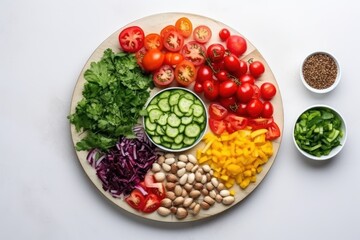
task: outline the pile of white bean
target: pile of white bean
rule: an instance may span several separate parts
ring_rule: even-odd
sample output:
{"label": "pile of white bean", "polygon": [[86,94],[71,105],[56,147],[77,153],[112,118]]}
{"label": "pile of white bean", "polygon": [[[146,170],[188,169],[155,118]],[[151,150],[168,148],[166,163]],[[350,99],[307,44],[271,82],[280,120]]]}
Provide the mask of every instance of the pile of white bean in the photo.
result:
{"label": "pile of white bean", "polygon": [[198,215],[201,209],[206,210],[213,206],[216,202],[226,205],[230,205],[236,200],[225,187],[217,178],[213,177],[213,171],[209,165],[198,165],[196,158],[192,155],[180,155],[176,158],[175,154],[165,154],[164,156],[160,156],[157,161],[152,166],[152,171],[157,182],[162,182],[165,184],[166,192],[166,198],[163,199],[160,206],[157,211],[159,215],[166,216],[173,214],[179,219],[184,219],[191,213],[193,216]]}

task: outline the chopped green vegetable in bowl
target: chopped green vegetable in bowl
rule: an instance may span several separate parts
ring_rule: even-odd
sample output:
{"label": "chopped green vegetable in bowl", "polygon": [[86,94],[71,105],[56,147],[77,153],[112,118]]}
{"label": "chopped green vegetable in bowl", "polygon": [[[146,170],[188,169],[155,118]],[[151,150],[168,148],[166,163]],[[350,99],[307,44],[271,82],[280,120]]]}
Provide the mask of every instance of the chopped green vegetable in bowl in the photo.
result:
{"label": "chopped green vegetable in bowl", "polygon": [[303,155],[314,160],[326,160],[333,157],[340,152],[346,141],[346,125],[344,120],[340,114],[334,109],[328,106],[322,105],[316,105],[306,109],[297,119],[294,127],[293,138],[296,146]]}

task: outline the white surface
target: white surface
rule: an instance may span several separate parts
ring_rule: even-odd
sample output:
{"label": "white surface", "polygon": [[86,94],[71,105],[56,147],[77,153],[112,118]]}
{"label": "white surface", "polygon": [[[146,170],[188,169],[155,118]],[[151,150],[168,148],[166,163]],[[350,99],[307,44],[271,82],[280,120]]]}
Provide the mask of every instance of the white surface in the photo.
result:
{"label": "white surface", "polygon": [[[237,3],[233,1],[153,1],[69,1],[36,1],[2,0],[0,4],[0,134],[0,239],[201,239],[327,239],[358,239],[360,215],[360,173],[360,164],[357,144],[360,133],[358,100],[360,76],[358,58],[360,51],[359,13],[360,7],[355,1],[299,1],[295,3],[284,1],[244,1]],[[139,18],[157,13],[174,11],[201,14],[220,21],[236,29],[247,37],[262,53],[277,78],[283,99],[285,114],[285,126],[282,145],[273,167],[258,189],[243,202],[226,213],[206,221],[187,224],[161,224],[136,218],[115,207],[99,193],[86,176],[76,158],[70,136],[69,124],[66,118],[69,112],[72,93],[77,78],[85,62],[95,48],[107,37],[122,26]],[[322,162],[309,161],[298,153],[291,139],[292,126],[298,113],[308,106],[319,103],[330,105],[342,112],[347,122],[348,132],[347,144],[339,155],[330,161]],[[299,77],[299,65],[305,56],[316,50],[328,51],[336,56],[342,66],[342,81],[335,90],[328,94],[319,96],[310,92],[303,86]]]}

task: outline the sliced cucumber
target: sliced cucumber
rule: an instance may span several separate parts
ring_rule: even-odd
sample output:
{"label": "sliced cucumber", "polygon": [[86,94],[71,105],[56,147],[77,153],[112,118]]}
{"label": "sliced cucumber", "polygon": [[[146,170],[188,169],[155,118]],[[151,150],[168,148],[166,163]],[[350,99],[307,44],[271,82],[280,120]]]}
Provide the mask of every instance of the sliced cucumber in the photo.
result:
{"label": "sliced cucumber", "polygon": [[192,101],[196,100],[195,99],[194,95],[190,93],[186,93],[185,92],[184,97]]}
{"label": "sliced cucumber", "polygon": [[171,149],[177,150],[182,148],[183,146],[183,145],[181,142],[180,144],[172,143],[171,145]]}
{"label": "sliced cucumber", "polygon": [[185,129],[185,125],[180,125],[179,128],[179,133],[183,133]]}
{"label": "sliced cucumber", "polygon": [[161,138],[158,136],[153,136],[152,139],[156,144],[161,144]]}
{"label": "sliced cucumber", "polygon": [[162,99],[165,98],[167,99],[170,95],[171,94],[170,91],[166,91],[162,92],[159,96],[158,94],[158,98]]}
{"label": "sliced cucumber", "polygon": [[157,121],[156,121],[159,125],[164,126],[167,124],[167,120],[169,116],[167,113],[163,113]]}
{"label": "sliced cucumber", "polygon": [[197,117],[203,116],[204,112],[204,110],[202,106],[197,104],[193,104],[191,107],[193,110],[193,114],[196,118]]}
{"label": "sliced cucumber", "polygon": [[181,119],[181,123],[185,125],[186,125],[190,124],[193,120],[193,117],[192,116],[186,117],[188,116],[183,116]]}
{"label": "sliced cucumber", "polygon": [[165,133],[165,132],[163,128],[159,125],[157,125],[156,129],[156,133],[161,136],[166,134]]}
{"label": "sliced cucumber", "polygon": [[168,125],[170,125],[172,127],[176,127],[180,126],[181,122],[182,122],[179,117],[175,116],[177,115],[173,113],[171,113],[167,120]]}
{"label": "sliced cucumber", "polygon": [[182,143],[184,138],[184,135],[182,134],[178,134],[176,138],[174,140],[175,143],[178,144]]}
{"label": "sliced cucumber", "polygon": [[195,116],[194,121],[200,124],[203,124],[201,123],[205,122],[205,117],[206,116],[202,115],[198,117],[196,117]]}
{"label": "sliced cucumber", "polygon": [[185,144],[189,146],[193,144],[195,142],[196,138],[192,138],[188,137],[185,136],[183,142]]}
{"label": "sliced cucumber", "polygon": [[152,109],[159,109],[158,105],[154,104],[149,105],[146,109],[149,113]]}
{"label": "sliced cucumber", "polygon": [[193,101],[188,99],[184,97],[180,98],[178,105],[179,106],[179,110],[184,113],[188,113],[190,108],[193,103]]}
{"label": "sliced cucumber", "polygon": [[174,93],[170,95],[169,99],[169,103],[172,107],[173,106],[177,105],[179,101],[180,95],[179,93]]}
{"label": "sliced cucumber", "polygon": [[152,109],[149,113],[149,120],[153,123],[160,118],[160,116],[164,113],[161,110],[157,109]]}
{"label": "sliced cucumber", "polygon": [[184,132],[187,137],[192,137],[194,138],[200,135],[201,131],[201,129],[199,125],[195,123],[191,123],[193,124],[190,124],[185,127],[185,131]]}
{"label": "sliced cucumber", "polygon": [[[172,126],[168,126],[167,125],[166,130],[165,132],[168,137],[174,138],[179,134],[179,130],[178,128],[170,127]],[[185,130],[186,132],[186,127]]]}
{"label": "sliced cucumber", "polygon": [[152,123],[149,118],[146,118],[145,123],[145,128],[148,130],[153,131],[155,130],[157,125],[155,124],[157,123]]}
{"label": "sliced cucumber", "polygon": [[166,142],[173,143],[174,141],[174,139],[169,137],[165,135],[161,137],[161,140]]}
{"label": "sliced cucumber", "polygon": [[169,103],[168,98],[163,98],[159,100],[158,105],[160,109],[164,112],[166,112],[170,111],[170,107]]}
{"label": "sliced cucumber", "polygon": [[174,108],[174,113],[179,117],[180,117],[184,116],[184,112],[183,114],[179,109],[178,105],[175,105]]}

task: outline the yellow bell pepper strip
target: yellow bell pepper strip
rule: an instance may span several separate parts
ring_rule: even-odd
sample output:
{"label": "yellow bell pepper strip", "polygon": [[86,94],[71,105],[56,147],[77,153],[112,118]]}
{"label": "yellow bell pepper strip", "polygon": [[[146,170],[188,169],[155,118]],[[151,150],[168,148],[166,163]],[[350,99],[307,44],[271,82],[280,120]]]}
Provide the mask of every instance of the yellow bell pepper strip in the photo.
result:
{"label": "yellow bell pepper strip", "polygon": [[262,171],[262,165],[268,162],[273,153],[272,141],[266,140],[267,129],[260,129],[253,131],[247,129],[243,129],[230,134],[225,132],[220,137],[210,132],[205,135],[203,139],[205,147],[197,150],[197,158],[200,164],[208,164],[214,170],[214,176],[221,180],[227,188],[231,188],[236,183],[243,189],[247,188],[250,183],[256,182],[256,175]]}

